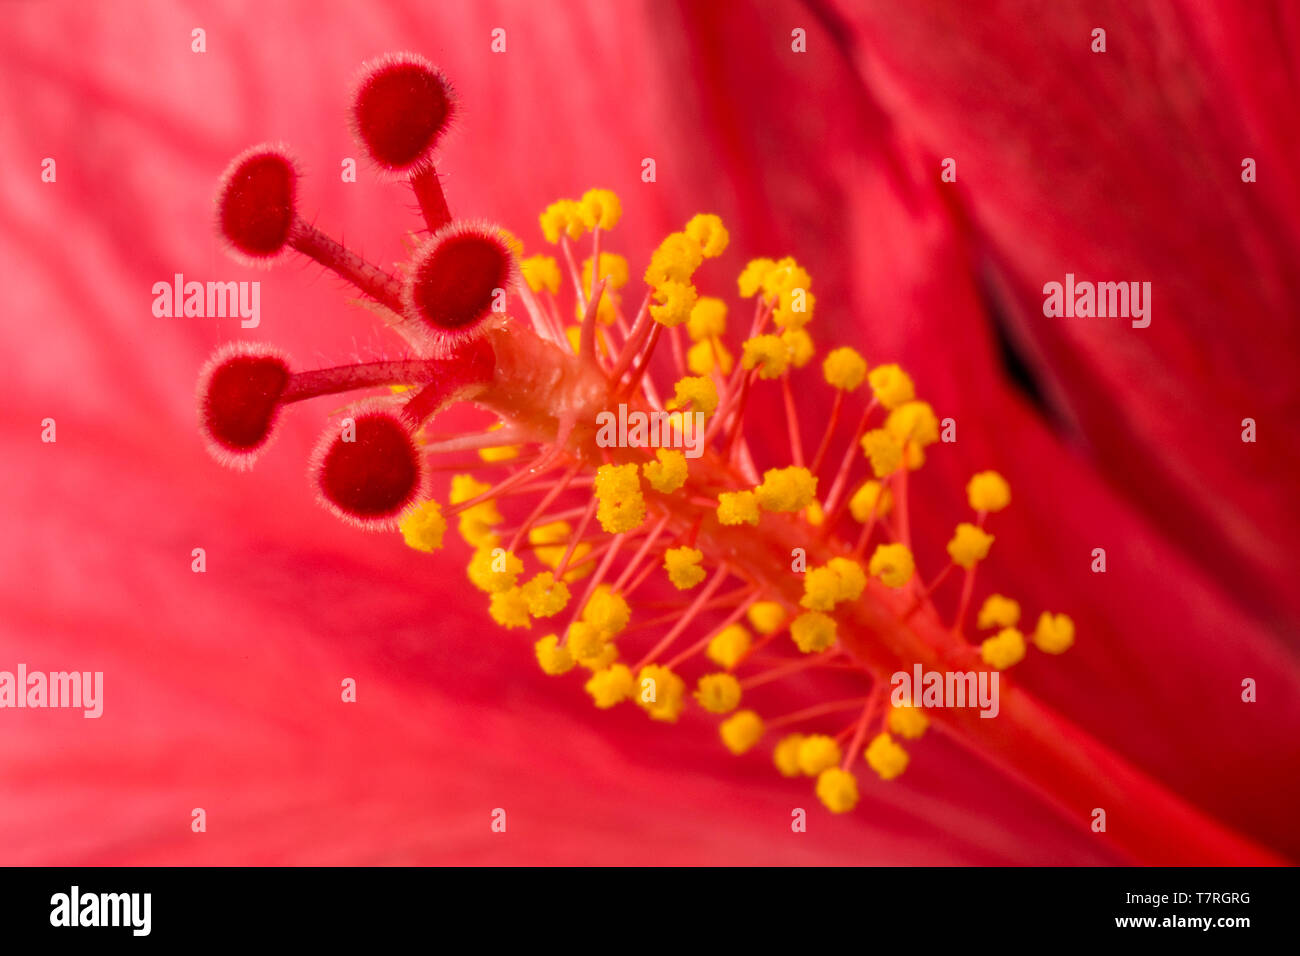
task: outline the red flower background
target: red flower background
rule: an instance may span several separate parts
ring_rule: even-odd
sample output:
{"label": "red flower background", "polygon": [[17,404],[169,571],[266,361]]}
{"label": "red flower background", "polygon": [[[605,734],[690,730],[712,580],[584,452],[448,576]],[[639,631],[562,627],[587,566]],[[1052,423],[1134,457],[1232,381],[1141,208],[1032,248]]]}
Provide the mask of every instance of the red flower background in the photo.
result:
{"label": "red flower background", "polygon": [[[458,86],[464,113],[439,165],[454,213],[493,217],[536,246],[536,213],[550,200],[599,184],[621,194],[626,213],[614,240],[636,267],[660,238],[698,210],[721,214],[734,239],[721,271],[733,276],[750,256],[796,254],[818,284],[817,343],[855,345],[873,362],[900,361],[939,412],[959,420],[959,442],[937,448],[915,484],[918,555],[940,554],[970,473],[996,467],[1015,489],[981,585],[1074,616],[1080,640],[1064,658],[1031,657],[1016,672],[1027,687],[1193,804],[1283,856],[1300,855],[1300,708],[1297,312],[1300,197],[1294,175],[1300,11],[1285,3],[873,3],[462,3],[431,5],[28,3],[7,10],[0,69],[0,254],[5,264],[1,668],[103,670],[105,716],[28,709],[0,712],[0,862],[14,864],[379,863],[1114,863],[1124,858],[951,739],[931,735],[897,782],[867,781],[858,811],[831,818],[803,783],[778,778],[763,753],[733,759],[699,717],[665,729],[632,712],[596,713],[584,695],[538,673],[528,641],[495,628],[464,578],[459,554],[416,555],[395,535],[365,535],[342,525],[314,503],[303,470],[320,419],[291,415],[255,472],[238,475],[213,464],[194,429],[193,378],[213,346],[234,338],[272,341],[311,367],[393,346],[333,278],[298,262],[261,274],[229,261],[212,227],[214,185],[228,158],[255,141],[286,140],[304,161],[303,211],[378,263],[403,258],[400,238],[419,223],[408,191],[362,170],[358,183],[340,182],[340,159],[358,154],[344,123],[348,81],[362,59],[407,48],[436,60]],[[1153,283],[1153,325],[1042,317],[1041,285],[1070,271]],[[262,326],[245,332],[234,319],[154,318],[151,287],[178,272],[194,279],[262,279]],[[808,833],[790,832],[791,807],[809,807]],[[341,678],[358,680],[358,703],[339,702]],[[939,182],[941,158],[957,159],[958,182]],[[509,833],[490,833],[489,813],[506,808]],[[190,572],[191,548],[207,549],[207,574]],[[658,182],[639,182],[644,156],[657,159]],[[507,53],[489,52],[492,28],[507,30]],[[1092,28],[1107,29],[1107,53],[1089,51]],[[58,443],[39,441],[44,417],[57,419]],[[1089,571],[1094,547],[1107,549],[1108,573]],[[42,158],[57,159],[57,183],[40,182]],[[1256,158],[1260,181],[1242,183],[1240,162]],[[790,686],[791,702],[811,702],[812,682]],[[192,808],[207,810],[207,833],[190,832]],[[1244,417],[1258,421],[1257,443],[1239,440]],[[1258,703],[1240,701],[1245,677],[1258,681]],[[207,53],[190,52],[194,27],[206,29]],[[807,30],[807,53],[791,52],[793,28]],[[817,397],[802,412],[814,423],[826,409]]]}

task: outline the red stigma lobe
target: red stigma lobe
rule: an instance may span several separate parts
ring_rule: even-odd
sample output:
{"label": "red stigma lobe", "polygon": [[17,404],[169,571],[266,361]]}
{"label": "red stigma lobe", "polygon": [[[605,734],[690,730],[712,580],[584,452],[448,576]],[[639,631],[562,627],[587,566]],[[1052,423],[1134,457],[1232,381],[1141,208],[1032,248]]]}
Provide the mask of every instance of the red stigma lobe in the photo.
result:
{"label": "red stigma lobe", "polygon": [[267,259],[280,253],[287,244],[295,218],[296,170],[287,155],[273,147],[259,145],[234,160],[224,175],[218,200],[220,232],[238,252],[255,259]]}
{"label": "red stigma lobe", "polygon": [[357,88],[354,104],[354,122],[357,134],[375,162],[386,169],[399,172],[424,163],[449,125],[454,109],[449,85],[442,75],[425,60],[410,54],[400,54],[363,67],[363,77]]}

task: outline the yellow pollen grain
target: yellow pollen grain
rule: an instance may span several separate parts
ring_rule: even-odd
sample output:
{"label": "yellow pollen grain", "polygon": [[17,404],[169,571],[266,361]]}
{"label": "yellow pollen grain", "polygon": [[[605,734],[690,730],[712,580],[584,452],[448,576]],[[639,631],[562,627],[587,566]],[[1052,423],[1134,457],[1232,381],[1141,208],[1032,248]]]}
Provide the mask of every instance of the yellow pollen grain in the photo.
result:
{"label": "yellow pollen grain", "polygon": [[724,334],[726,329],[727,307],[725,302],[721,299],[709,296],[703,296],[698,298],[688,320],[687,331],[691,340],[698,343]]}
{"label": "yellow pollen grain", "polygon": [[717,508],[717,518],[722,525],[737,525],[741,524],[758,525],[760,516],[758,500],[754,492],[748,491],[724,492],[719,495],[719,504]]}
{"label": "yellow pollen grain", "polygon": [[850,811],[858,804],[859,794],[857,779],[853,774],[838,767],[830,767],[822,771],[818,776],[815,790],[819,799],[832,813],[842,813]]}
{"label": "yellow pollen grain", "polygon": [[985,532],[974,524],[962,522],[956,528],[952,539],[948,542],[947,551],[955,564],[969,570],[978,562],[986,558],[994,540],[994,536]]}
{"label": "yellow pollen grain", "polygon": [[664,567],[672,584],[679,590],[686,590],[694,587],[706,578],[706,571],[701,565],[704,553],[694,548],[684,546],[666,550],[664,554]]}
{"label": "yellow pollen grain", "polygon": [[823,363],[823,374],[827,383],[836,388],[851,392],[855,390],[861,385],[867,374],[867,363],[860,353],[849,347],[841,347],[831,351],[826,357]]}
{"label": "yellow pollen grain", "polygon": [[1050,654],[1062,654],[1074,644],[1075,628],[1072,619],[1064,614],[1052,614],[1045,612],[1040,615],[1032,639],[1037,649]]}
{"label": "yellow pollen grain", "polygon": [[860,441],[864,454],[869,460],[876,478],[883,478],[893,474],[901,466],[903,454],[902,447],[886,429],[874,429],[865,433]]}
{"label": "yellow pollen grain", "polygon": [[797,761],[800,772],[807,776],[816,776],[826,769],[839,764],[842,758],[841,746],[830,736],[819,734],[813,734],[804,738],[799,747]]}
{"label": "yellow pollen grain", "polygon": [[554,633],[538,640],[534,646],[535,655],[540,667],[545,674],[554,676],[566,673],[576,665],[569,648],[558,646],[558,637]]}
{"label": "yellow pollen grain", "polygon": [[759,506],[764,510],[774,512],[791,512],[803,510],[815,499],[818,478],[805,467],[790,466],[786,468],[766,470],[763,481],[755,490]]}
{"label": "yellow pollen grain", "polygon": [[785,344],[779,336],[768,334],[746,339],[742,345],[742,367],[747,370],[757,369],[759,379],[778,379],[786,370],[789,364],[789,355]]}
{"label": "yellow pollen grain", "polygon": [[868,570],[871,575],[878,578],[888,587],[901,588],[911,580],[915,570],[914,559],[910,550],[904,545],[897,543],[878,545],[870,559]]}
{"label": "yellow pollen grain", "polygon": [[601,709],[608,709],[630,698],[634,690],[634,683],[632,675],[626,665],[615,664],[609,667],[594,672],[585,684],[585,688],[592,697],[596,706]]}
{"label": "yellow pollen grain", "polygon": [[413,549],[424,552],[432,552],[441,548],[447,524],[441,510],[441,505],[433,499],[427,499],[406,513],[399,522],[399,527],[406,544]]}
{"label": "yellow pollen grain", "polygon": [[740,755],[748,751],[760,740],[764,732],[764,724],[758,714],[751,710],[744,710],[736,713],[720,724],[719,732],[725,746],[733,755]]}
{"label": "yellow pollen grain", "polygon": [[652,719],[671,723],[677,720],[685,706],[685,683],[680,677],[666,667],[652,664],[642,668],[637,678],[636,701],[648,714]]}
{"label": "yellow pollen grain", "polygon": [[784,608],[779,603],[771,601],[759,601],[752,605],[747,612],[747,618],[754,629],[759,633],[765,636],[775,633],[784,626],[786,615]]}
{"label": "yellow pollen grain", "polygon": [[915,396],[913,381],[897,364],[886,364],[878,366],[869,373],[868,380],[875,399],[888,411],[914,400]]}
{"label": "yellow pollen grain", "polygon": [[875,737],[866,748],[865,757],[867,764],[884,780],[894,779],[906,769],[910,758],[906,751],[894,741],[890,734],[882,732]]}
{"label": "yellow pollen grain", "polygon": [[522,592],[527,605],[528,612],[534,617],[541,618],[550,617],[562,610],[568,604],[570,597],[569,589],[563,581],[556,581],[552,572],[546,571],[538,574],[522,586]]}
{"label": "yellow pollen grain", "polygon": [[854,519],[860,523],[866,523],[871,517],[873,512],[878,519],[890,514],[893,502],[892,492],[876,480],[868,480],[854,493],[849,503],[849,510]]}
{"label": "yellow pollen grain", "polygon": [[984,471],[973,476],[967,486],[968,501],[972,509],[978,512],[995,512],[1003,510],[1010,502],[1010,486],[1001,475],[994,471]]}
{"label": "yellow pollen grain", "polygon": [[493,620],[507,629],[531,628],[528,603],[521,587],[511,587],[494,593],[490,595],[489,613]]}
{"label": "yellow pollen grain", "polygon": [[731,674],[723,673],[703,675],[698,682],[694,697],[703,709],[711,713],[726,714],[736,709],[741,701],[742,691],[739,681]]}
{"label": "yellow pollen grain", "polygon": [[919,739],[925,732],[929,725],[929,720],[924,714],[922,708],[911,705],[891,706],[887,716],[887,723],[891,731],[906,739]]}
{"label": "yellow pollen grain", "polygon": [[704,258],[716,258],[725,251],[729,243],[729,233],[718,216],[711,214],[697,214],[686,225],[684,231],[686,235],[698,243]]}
{"label": "yellow pollen grain", "polygon": [[999,670],[1008,668],[1018,663],[1024,658],[1026,651],[1026,644],[1023,634],[1014,627],[1002,628],[995,636],[983,640],[980,647],[981,658],[986,664]]}
{"label": "yellow pollen grain", "polygon": [[818,611],[807,611],[794,618],[790,625],[791,638],[799,649],[805,653],[818,653],[831,646],[836,641],[837,629],[836,621],[826,614]]}
{"label": "yellow pollen grain", "polygon": [[660,448],[656,450],[656,460],[643,463],[642,472],[646,480],[655,491],[668,494],[680,489],[685,482],[688,474],[688,465],[684,454],[677,450]]}
{"label": "yellow pollen grain", "polygon": [[1020,621],[1021,609],[1019,603],[1000,594],[991,594],[983,603],[978,613],[977,620],[977,628],[982,629],[1009,627],[1015,626]]}
{"label": "yellow pollen grain", "polygon": [[558,293],[562,281],[561,274],[557,261],[553,257],[545,255],[535,255],[520,261],[521,272],[530,289],[534,292],[545,290],[553,294]]}
{"label": "yellow pollen grain", "polygon": [[752,645],[751,636],[745,626],[735,623],[724,628],[710,640],[706,648],[706,655],[711,661],[728,670],[734,668],[748,653]]}

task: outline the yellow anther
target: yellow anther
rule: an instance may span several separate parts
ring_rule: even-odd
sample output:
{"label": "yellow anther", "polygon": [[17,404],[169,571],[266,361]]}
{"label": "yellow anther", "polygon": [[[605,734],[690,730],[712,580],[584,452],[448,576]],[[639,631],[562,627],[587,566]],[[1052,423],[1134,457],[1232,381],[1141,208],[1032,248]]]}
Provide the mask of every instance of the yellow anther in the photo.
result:
{"label": "yellow anther", "polygon": [[794,733],[782,738],[773,749],[773,761],[779,772],[786,777],[798,777],[801,773],[799,762],[799,753],[805,739],[805,735]]}
{"label": "yellow anther", "polygon": [[700,342],[724,334],[726,329],[727,307],[722,299],[709,296],[701,296],[697,301],[690,314],[687,329],[690,339],[694,342]]}
{"label": "yellow anther", "polygon": [[660,324],[669,327],[675,327],[687,321],[697,300],[697,291],[691,283],[670,280],[655,286],[654,295],[657,304],[651,305],[650,310],[651,317]]}
{"label": "yellow anther", "polygon": [[514,587],[518,577],[524,569],[522,560],[509,551],[486,543],[477,549],[471,559],[467,571],[470,580],[477,588],[488,593],[497,593]]}
{"label": "yellow anther", "polygon": [[868,380],[877,401],[887,410],[892,410],[914,400],[915,396],[913,383],[910,377],[896,364],[879,365],[869,373]]}
{"label": "yellow anther", "polygon": [[[533,553],[542,564],[553,569],[557,568],[567,548],[567,542],[572,532],[571,524],[561,520],[533,527],[528,531],[528,539],[533,548]],[[589,552],[589,546],[581,544],[575,549],[574,560],[578,559],[584,553],[584,548]]]}
{"label": "yellow anther", "polygon": [[914,559],[911,552],[905,545],[895,543],[878,545],[870,560],[868,570],[871,575],[878,578],[889,587],[900,588],[910,581],[915,571]]}
{"label": "yellow anther", "polygon": [[716,369],[724,375],[729,375],[734,367],[734,357],[719,338],[712,338],[692,344],[687,352],[687,368],[696,375],[709,375]]}
{"label": "yellow anther", "polygon": [[780,334],[781,341],[785,344],[790,365],[795,368],[802,368],[810,362],[815,353],[815,345],[810,335],[803,328],[788,328]]}
{"label": "yellow anther", "polygon": [[684,454],[678,450],[660,448],[656,450],[656,460],[643,463],[642,472],[646,480],[654,490],[667,494],[674,492],[682,486],[687,478],[688,470],[687,462]]}
{"label": "yellow anther", "polygon": [[666,237],[652,255],[644,277],[646,283],[653,288],[658,288],[665,283],[674,282],[689,285],[694,272],[702,263],[703,253],[698,242],[681,231]]}
{"label": "yellow anther", "polygon": [[531,627],[527,600],[520,587],[511,587],[494,593],[490,595],[489,614],[499,624],[508,629]]}
{"label": "yellow anther", "polygon": [[544,255],[535,255],[520,262],[521,272],[530,289],[534,292],[539,292],[544,289],[553,294],[558,293],[561,282],[561,273],[557,262],[553,257]]}
{"label": "yellow anther", "polygon": [[636,465],[631,463],[623,465],[604,464],[597,469],[594,484],[594,492],[598,501],[597,518],[604,530],[612,534],[627,532],[640,526],[644,520],[646,511],[644,498],[640,489]]}
{"label": "yellow anther", "polygon": [[910,401],[895,408],[886,419],[885,428],[900,445],[912,443],[921,448],[938,441],[938,421],[930,405],[921,401]]}
{"label": "yellow anther", "polygon": [[[600,278],[608,280],[607,289],[622,289],[629,280],[629,267],[626,258],[618,254],[602,252],[600,256]],[[583,290],[590,290],[592,286],[592,261],[589,257],[584,260],[582,267]]]}
{"label": "yellow anther", "polygon": [[992,594],[984,601],[978,613],[977,623],[978,629],[1013,627],[1019,622],[1021,611],[1019,603],[999,594]]}
{"label": "yellow anther", "polygon": [[1059,654],[1065,652],[1074,642],[1075,630],[1073,622],[1066,614],[1052,614],[1045,612],[1040,615],[1033,637],[1033,642],[1038,649],[1048,654]]}
{"label": "yellow anther", "polygon": [[684,546],[666,550],[664,556],[664,567],[672,584],[681,591],[695,587],[706,577],[706,571],[700,564],[703,558],[703,552],[693,548]]}
{"label": "yellow anther", "polygon": [[738,707],[742,696],[741,685],[735,677],[726,673],[717,673],[702,676],[699,680],[694,696],[702,708],[709,712],[719,714],[729,713]]}
{"label": "yellow anther", "polygon": [[[480,449],[479,456],[484,462],[496,462],[510,460],[518,456],[520,452],[519,446],[507,445]],[[499,422],[487,428],[488,432],[499,431],[503,425]]]}
{"label": "yellow anther", "polygon": [[615,664],[606,668],[594,672],[585,684],[585,688],[592,697],[596,706],[602,709],[608,709],[631,697],[634,691],[634,682],[630,670],[624,664]]}
{"label": "yellow anther", "polygon": [[724,525],[736,525],[743,524],[758,525],[760,516],[758,500],[753,491],[741,491],[737,492],[724,492],[720,494],[717,515],[719,522]]}
{"label": "yellow anther", "polygon": [[833,387],[847,391],[854,391],[861,385],[867,373],[867,363],[860,353],[849,347],[841,347],[829,352],[823,363],[823,371],[825,379]]}
{"label": "yellow anther", "polygon": [[553,634],[544,637],[535,643],[534,648],[537,661],[543,672],[549,675],[558,675],[566,673],[574,667],[575,662],[569,648],[558,646],[558,637]]}
{"label": "yellow anther", "polygon": [[858,804],[859,796],[857,779],[853,774],[838,767],[830,767],[822,771],[818,776],[815,790],[819,799],[832,813],[844,813],[852,810]]}
{"label": "yellow anther", "polygon": [[399,526],[405,542],[411,548],[424,552],[432,552],[441,548],[447,524],[442,514],[440,504],[432,499],[427,499],[406,513],[400,521]]}
{"label": "yellow anther", "polygon": [[585,192],[578,204],[583,222],[589,229],[598,226],[603,230],[612,230],[621,218],[621,204],[619,198],[613,191],[606,189],[591,189]]}
{"label": "yellow anther", "polygon": [[807,570],[804,576],[804,594],[800,602],[801,606],[807,609],[817,611],[830,611],[835,606],[839,583],[838,576],[830,567],[815,567]]}
{"label": "yellow anther", "polygon": [[774,512],[791,512],[803,510],[814,500],[818,479],[805,467],[791,466],[786,468],[766,470],[762,482],[755,490],[760,508]]}
{"label": "yellow anther", "polygon": [[550,617],[562,610],[568,604],[570,597],[569,589],[563,581],[556,581],[552,572],[547,571],[539,573],[521,587],[527,605],[528,611],[533,617],[541,618]]}
{"label": "yellow anther", "polygon": [[813,734],[804,738],[800,745],[797,758],[799,770],[806,776],[816,776],[826,769],[839,764],[842,758],[841,746],[830,736],[819,734]]}
{"label": "yellow anther", "polygon": [[750,260],[738,278],[738,290],[741,298],[751,298],[757,294],[762,286],[768,274],[775,268],[776,264],[773,260],[765,258]]}
{"label": "yellow anther", "polygon": [[591,657],[577,659],[580,665],[592,673],[608,668],[618,660],[620,654],[615,644],[611,642],[603,645],[598,653]]}
{"label": "yellow anther", "polygon": [[711,639],[706,648],[706,655],[711,661],[728,670],[733,669],[748,652],[751,646],[751,637],[747,629],[739,624],[731,624],[723,629]]}
{"label": "yellow anther", "polygon": [[700,376],[696,377],[685,377],[677,381],[674,386],[674,397],[664,405],[667,410],[684,409],[689,405],[691,411],[698,411],[709,417],[716,409],[719,399],[714,382],[707,377]]}
{"label": "yellow anther", "polygon": [[777,306],[773,313],[773,322],[777,327],[787,331],[802,330],[813,316],[816,298],[807,288],[794,288],[782,292]]}
{"label": "yellow anther", "polygon": [[981,657],[986,664],[997,669],[1005,669],[1015,665],[1024,658],[1026,651],[1026,642],[1021,632],[1014,627],[1007,627],[998,632],[995,636],[985,639],[981,645]]}
{"label": "yellow anther", "polygon": [[766,636],[777,632],[784,626],[786,615],[784,608],[778,602],[768,601],[759,601],[752,605],[747,612],[747,618],[753,628],[761,634]]}
{"label": "yellow anther", "polygon": [[836,587],[835,598],[836,602],[853,601],[859,598],[865,588],[867,577],[860,564],[854,560],[842,557],[834,557],[829,560],[826,567],[836,575]]}
{"label": "yellow anther", "polygon": [[874,429],[865,433],[860,441],[865,456],[869,459],[876,478],[883,478],[893,474],[902,463],[903,451],[898,441],[886,429]]}
{"label": "yellow anther", "polygon": [[867,480],[853,495],[849,503],[850,512],[855,520],[865,524],[871,517],[874,510],[875,518],[882,518],[890,513],[893,503],[892,492],[880,482],[875,480]]}
{"label": "yellow anther", "polygon": [[794,618],[790,625],[791,638],[799,649],[805,653],[815,653],[823,651],[835,642],[837,631],[836,621],[826,614],[818,611],[807,611]]}
{"label": "yellow anther", "polygon": [[958,525],[952,538],[948,543],[947,550],[954,563],[966,569],[971,568],[986,557],[994,540],[994,536],[985,532],[977,526],[963,521]]}
{"label": "yellow anther", "polygon": [[[504,520],[494,500],[485,500],[462,511],[458,516],[458,531],[468,544],[477,547],[487,543],[493,536],[492,527],[501,524]],[[477,497],[490,490],[491,486],[478,481],[468,474],[453,475],[450,490],[450,500],[452,504],[460,504]]]}
{"label": "yellow anther", "polygon": [[882,732],[871,741],[865,752],[865,758],[869,766],[884,780],[891,780],[903,773],[907,766],[910,758],[906,751],[892,739],[890,734]]}
{"label": "yellow anther", "polygon": [[761,738],[764,732],[763,720],[753,710],[744,710],[736,713],[720,724],[719,731],[724,744],[732,754],[740,755],[751,749]]}
{"label": "yellow anther", "polygon": [[653,719],[668,722],[675,722],[684,708],[686,687],[682,679],[666,667],[652,664],[642,668],[637,678],[636,701]]}
{"label": "yellow anther", "polygon": [[919,739],[925,732],[929,725],[929,720],[925,715],[922,708],[908,704],[900,706],[892,706],[888,713],[887,722],[889,729],[905,739]]}
{"label": "yellow anther", "polygon": [[605,585],[600,585],[582,611],[582,620],[597,628],[607,638],[618,634],[626,627],[630,619],[630,609],[625,598]]}
{"label": "yellow anther", "polygon": [[687,223],[684,232],[698,243],[705,258],[716,258],[724,252],[729,242],[729,233],[718,216],[710,214],[697,214]]}
{"label": "yellow anther", "polygon": [[786,257],[777,261],[763,277],[762,286],[766,298],[771,299],[777,298],[796,289],[809,290],[811,286],[811,277],[792,257]]}
{"label": "yellow anther", "polygon": [[758,369],[758,377],[764,379],[775,379],[780,377],[789,366],[789,353],[785,343],[776,335],[769,334],[758,336],[745,340],[742,345],[742,367],[747,370]]}
{"label": "yellow anther", "polygon": [[567,233],[571,239],[578,239],[586,230],[583,222],[580,204],[571,199],[561,199],[549,204],[539,217],[539,222],[546,241],[552,243],[558,243],[561,235]]}
{"label": "yellow anther", "polygon": [[566,646],[577,661],[585,665],[601,658],[609,644],[606,634],[593,624],[585,621],[576,621],[570,627],[567,634]]}
{"label": "yellow anther", "polygon": [[826,515],[822,504],[816,500],[812,500],[804,510],[804,517],[813,527],[819,527],[824,524]]}
{"label": "yellow anther", "polygon": [[973,476],[967,486],[969,504],[976,512],[997,512],[1007,507],[1010,502],[1010,487],[1003,477],[995,471],[984,471]]}

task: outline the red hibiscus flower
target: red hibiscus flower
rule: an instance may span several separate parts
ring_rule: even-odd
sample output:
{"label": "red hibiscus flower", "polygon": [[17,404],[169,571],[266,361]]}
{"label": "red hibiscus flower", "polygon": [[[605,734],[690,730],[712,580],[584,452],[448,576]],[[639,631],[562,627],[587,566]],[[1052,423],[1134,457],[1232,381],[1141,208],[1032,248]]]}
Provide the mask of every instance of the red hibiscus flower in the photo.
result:
{"label": "red hibiscus flower", "polygon": [[[365,12],[300,4],[227,13],[111,4],[90,10],[52,3],[22,7],[4,41],[6,144],[15,164],[0,200],[10,294],[11,407],[2,431],[9,474],[0,669],[104,672],[103,716],[36,708],[0,710],[6,791],[0,838],[6,863],[960,863],[1264,862],[1300,852],[1294,813],[1300,678],[1294,655],[1294,327],[1286,322],[1297,205],[1278,174],[1295,138],[1284,114],[1287,36],[1263,7],[1225,17],[1208,8],[1043,12],[1031,28],[1010,8],[993,17],[901,6],[529,5]],[[348,79],[363,59],[410,48],[434,60],[456,86],[458,113],[437,164],[453,214],[502,223],[533,252],[545,247],[534,218],[550,202],[599,184],[623,197],[616,242],[637,275],[663,237],[703,210],[726,222],[732,242],[710,273],[723,294],[751,258],[794,255],[815,281],[817,361],[797,373],[797,418],[811,447],[835,403],[819,372],[826,349],[851,345],[876,366],[897,361],[955,433],[910,480],[910,549],[932,577],[976,471],[996,470],[1011,482],[1013,506],[989,522],[997,541],[979,571],[978,599],[995,590],[1072,617],[1079,639],[1064,657],[1032,654],[1015,668],[1005,735],[954,723],[920,741],[898,780],[865,773],[854,813],[826,814],[806,781],[784,781],[758,751],[733,758],[701,713],[665,728],[629,707],[598,712],[572,682],[541,675],[528,639],[496,627],[464,573],[465,547],[421,555],[395,534],[362,533],[317,506],[305,469],[324,419],[347,398],[324,398],[285,413],[251,474],[217,468],[194,426],[194,374],[218,345],[233,339],[270,344],[310,369],[391,358],[401,347],[352,288],[296,259],[268,271],[233,263],[213,223],[212,192],[232,156],[253,143],[287,141],[300,161],[297,208],[314,224],[381,266],[410,258],[403,241],[425,213],[399,175],[377,176],[347,127]],[[1041,286],[1068,273],[1153,283],[1152,325],[1043,316]],[[154,287],[178,274],[197,281],[261,281],[260,321],[153,314]],[[746,406],[746,439],[761,466],[791,464],[781,391],[773,387]],[[764,716],[844,697],[852,678],[799,676],[770,686]],[[1094,833],[1077,791],[1101,767],[1111,830]],[[947,620],[957,606],[958,573],[934,597]],[[852,650],[871,659],[876,636],[862,628]],[[808,832],[790,832],[793,807],[808,808]],[[1258,160],[1259,182],[1242,182],[1242,158]],[[1105,54],[1088,48],[1096,26],[1108,30]],[[1258,422],[1258,442],[1241,442],[1242,419]]]}

